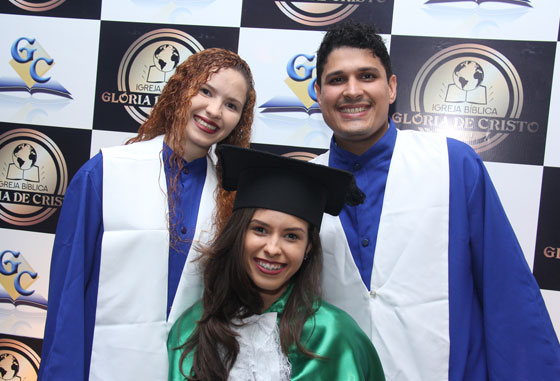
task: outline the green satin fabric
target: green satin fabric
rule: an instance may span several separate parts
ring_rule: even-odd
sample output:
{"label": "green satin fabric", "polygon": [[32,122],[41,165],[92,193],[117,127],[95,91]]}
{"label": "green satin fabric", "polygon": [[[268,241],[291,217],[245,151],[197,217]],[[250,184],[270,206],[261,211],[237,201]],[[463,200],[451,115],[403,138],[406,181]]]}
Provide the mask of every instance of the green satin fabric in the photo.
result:
{"label": "green satin fabric", "polygon": [[[169,333],[167,346],[168,348],[169,372],[168,381],[181,381],[185,380],[180,371],[180,359],[182,350],[178,349],[179,346],[184,344],[193,332],[197,322],[202,315],[203,308],[201,300],[198,302],[184,312],[175,323]],[[182,369],[184,373],[188,375],[192,367],[193,357],[193,352],[191,351],[182,363]]]}
{"label": "green satin fabric", "polygon": [[[385,380],[380,361],[371,342],[350,316],[341,310],[323,301],[314,316],[306,321],[302,332],[301,341],[310,351],[327,359],[311,359],[298,351],[294,345],[287,355],[292,367],[291,380],[335,380],[339,381],[362,380],[369,380],[376,381]],[[168,343],[168,351],[170,367],[169,372],[169,380],[174,381],[184,380],[179,370],[179,362],[181,351],[176,349],[180,345],[186,342],[202,313],[202,303],[199,301],[182,315],[175,324],[170,332]],[[289,288],[266,312],[278,312],[278,320],[284,309],[291,290]],[[192,365],[192,355],[189,354],[183,364],[183,368],[187,375]]]}

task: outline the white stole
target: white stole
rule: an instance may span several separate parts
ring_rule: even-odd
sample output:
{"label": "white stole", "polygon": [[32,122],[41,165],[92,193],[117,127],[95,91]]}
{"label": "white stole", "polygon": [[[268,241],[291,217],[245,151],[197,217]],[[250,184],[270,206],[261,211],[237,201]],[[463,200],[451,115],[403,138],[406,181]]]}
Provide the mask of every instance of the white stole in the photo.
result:
{"label": "white stole", "polygon": [[[325,215],[321,229],[321,239],[324,253],[323,294],[324,299],[343,309],[352,316],[371,339],[379,355],[387,380],[447,380],[449,368],[449,299],[448,283],[449,167],[446,137],[439,135],[409,131],[398,131],[397,138],[388,175],[375,252],[370,293],[364,286],[346,240],[339,218]],[[319,163],[328,164],[328,152],[314,160]]]}
{"label": "white stole", "polygon": [[[193,261],[198,252],[191,248],[181,277],[169,317],[167,319],[167,299],[169,246],[167,186],[162,156],[163,135],[152,140],[125,146],[103,149],[103,217],[104,231],[101,254],[100,274],[89,380],[163,380],[168,378],[167,334],[179,315],[201,297],[203,285],[197,266]],[[207,242],[210,237],[212,214],[214,207],[214,192],[217,183],[213,158],[209,156],[205,180],[193,242]]]}

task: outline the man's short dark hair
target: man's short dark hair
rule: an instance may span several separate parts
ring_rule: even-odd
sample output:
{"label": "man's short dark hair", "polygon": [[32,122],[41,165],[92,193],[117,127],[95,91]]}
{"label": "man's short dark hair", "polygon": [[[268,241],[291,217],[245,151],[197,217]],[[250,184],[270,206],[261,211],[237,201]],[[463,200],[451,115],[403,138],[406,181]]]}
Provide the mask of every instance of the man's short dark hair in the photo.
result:
{"label": "man's short dark hair", "polygon": [[392,72],[389,54],[383,40],[374,26],[349,20],[332,26],[326,33],[317,52],[317,62],[316,69],[318,86],[321,87],[321,77],[329,54],[334,50],[341,47],[349,47],[370,50],[374,56],[380,59],[386,71],[387,81],[391,77]]}

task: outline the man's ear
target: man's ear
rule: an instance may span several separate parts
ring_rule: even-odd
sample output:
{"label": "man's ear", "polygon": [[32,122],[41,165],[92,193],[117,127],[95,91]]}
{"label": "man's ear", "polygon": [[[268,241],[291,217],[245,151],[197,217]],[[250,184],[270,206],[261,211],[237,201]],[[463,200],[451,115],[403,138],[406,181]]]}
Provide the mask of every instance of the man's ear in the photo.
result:
{"label": "man's ear", "polygon": [[321,101],[320,97],[321,89],[317,82],[315,82],[314,87],[317,99],[317,103],[321,106]]}
{"label": "man's ear", "polygon": [[389,90],[389,96],[390,104],[394,103],[396,99],[397,93],[397,78],[395,74],[393,74],[390,78],[388,82]]}

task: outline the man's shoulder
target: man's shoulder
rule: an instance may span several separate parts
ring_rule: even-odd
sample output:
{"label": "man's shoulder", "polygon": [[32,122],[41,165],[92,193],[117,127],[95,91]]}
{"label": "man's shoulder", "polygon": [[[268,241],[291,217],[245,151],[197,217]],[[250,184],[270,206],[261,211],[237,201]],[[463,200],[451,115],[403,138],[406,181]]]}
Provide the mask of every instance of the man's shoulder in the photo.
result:
{"label": "man's shoulder", "polygon": [[403,137],[407,136],[415,140],[419,144],[430,141],[437,141],[444,142],[447,146],[448,152],[451,159],[460,159],[462,158],[477,159],[479,156],[469,144],[454,138],[439,133],[410,130],[400,130],[398,136]]}
{"label": "man's shoulder", "polygon": [[448,137],[447,142],[448,148],[450,155],[458,155],[468,157],[472,157],[474,158],[479,156],[472,147],[468,144],[464,142],[454,138]]}
{"label": "man's shoulder", "polygon": [[482,159],[471,146],[466,143],[453,138],[447,138],[448,153],[450,166],[461,172],[464,172],[463,176],[467,175],[476,176],[480,175],[483,171],[482,169],[484,166]]}

